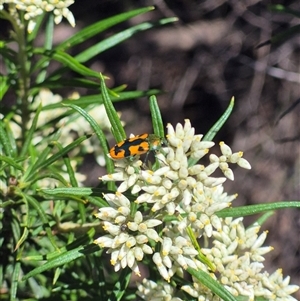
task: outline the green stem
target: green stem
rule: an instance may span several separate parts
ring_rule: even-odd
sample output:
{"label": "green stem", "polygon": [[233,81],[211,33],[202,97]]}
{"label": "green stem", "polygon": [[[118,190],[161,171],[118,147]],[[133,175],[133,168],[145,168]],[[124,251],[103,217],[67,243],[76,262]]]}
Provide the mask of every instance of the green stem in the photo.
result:
{"label": "green stem", "polygon": [[25,33],[26,28],[24,26],[19,28],[16,33],[17,41],[19,47],[18,58],[18,63],[20,68],[19,70],[20,74],[19,79],[19,91],[20,105],[20,109],[22,116],[22,122],[21,126],[22,130],[22,141],[25,141],[26,137],[25,135],[27,131],[27,125],[30,118],[30,112],[28,104],[29,91],[30,85],[30,58],[27,53],[26,32]]}
{"label": "green stem", "polygon": [[22,115],[22,122],[21,126],[22,130],[22,141],[24,141],[26,137],[25,137],[27,126],[29,120],[30,114],[28,103],[29,92],[30,84],[30,58],[27,52],[28,47],[26,39],[27,31],[26,33],[27,28],[24,24],[27,22],[22,18],[22,13],[16,10],[16,14],[19,16],[18,20],[14,14],[14,16],[2,9],[1,14],[2,17],[10,22],[13,28],[12,38],[15,40],[18,45],[17,65],[16,66],[17,76],[16,74],[17,88],[16,87],[18,99],[17,105]]}

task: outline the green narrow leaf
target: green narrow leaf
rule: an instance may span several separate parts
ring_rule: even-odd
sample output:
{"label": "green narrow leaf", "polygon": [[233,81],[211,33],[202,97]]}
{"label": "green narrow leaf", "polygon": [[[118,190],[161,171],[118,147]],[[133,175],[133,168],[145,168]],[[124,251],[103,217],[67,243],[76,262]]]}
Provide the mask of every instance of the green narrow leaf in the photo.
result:
{"label": "green narrow leaf", "polygon": [[[65,87],[72,87],[80,88],[80,87],[97,90],[99,89],[99,83],[97,83],[91,80],[83,78],[77,78],[73,77],[72,79],[67,79],[63,78],[57,79],[45,79],[42,83],[38,84],[35,84],[33,89],[32,90],[43,87],[44,88],[55,89]],[[99,102],[99,95],[98,97],[98,104]],[[74,99],[71,100],[74,101]]]}
{"label": "green narrow leaf", "polygon": [[[71,164],[71,162],[69,156],[67,154],[63,156],[63,158],[64,162],[67,169],[67,172],[69,176],[70,182],[72,187],[78,187],[78,183],[76,178],[75,176],[75,172]],[[63,151],[63,146],[58,142],[56,142],[56,146],[58,147],[59,151]]]}
{"label": "green narrow leaf", "polygon": [[[27,182],[28,178],[28,177],[32,177],[36,175],[36,171],[38,167],[39,166],[45,161],[53,147],[52,145],[47,147],[46,147],[40,154],[37,158],[35,163],[33,163],[30,165],[29,166],[25,172],[21,180],[21,182]],[[32,161],[34,161],[33,159]]]}
{"label": "green narrow leaf", "polygon": [[58,61],[62,63],[63,65],[80,74],[84,76],[89,76],[94,77],[98,79],[99,77],[99,73],[81,64],[75,59],[70,55],[61,51],[57,50],[59,51],[54,52],[52,56],[53,59]]}
{"label": "green narrow leaf", "polygon": [[[77,106],[70,104],[65,106],[70,107],[82,115],[87,121],[95,132],[102,148],[104,153],[105,157],[106,166],[108,173],[112,173],[114,169],[113,163],[111,159],[107,156],[105,155],[109,153],[109,151],[107,143],[106,138],[102,130],[95,120],[85,111],[81,108]],[[108,183],[108,184],[111,190],[115,187],[113,182]]]}
{"label": "green narrow leaf", "polygon": [[159,137],[164,138],[165,136],[164,130],[164,126],[160,110],[155,96],[153,95],[154,96],[150,96],[150,108],[154,133],[156,135]]}
{"label": "green narrow leaf", "polygon": [[167,18],[157,22],[148,22],[142,23],[120,32],[94,45],[74,57],[80,62],[83,63],[103,52],[128,39],[138,32],[144,31],[154,27],[158,25],[166,24],[179,20],[176,18]]}
{"label": "green narrow leaf", "polygon": [[[46,254],[46,256],[40,254],[27,256],[22,258],[23,261],[42,261],[46,258],[48,260],[50,260],[56,258],[69,250],[71,250],[82,247],[83,245],[87,245],[93,241],[96,232],[94,228],[89,229],[89,230],[74,241],[63,247],[58,250]],[[81,227],[82,225],[77,224]]]}
{"label": "green narrow leaf", "polygon": [[219,296],[222,300],[227,301],[237,301],[237,299],[233,297],[231,293],[223,287],[220,283],[215,280],[207,273],[201,270],[196,270],[188,266],[187,271],[187,272],[194,276],[196,278],[204,285],[208,288],[215,294]]}
{"label": "green narrow leaf", "polygon": [[[11,118],[14,117],[14,113],[12,112],[10,112],[5,118],[4,120],[3,120],[6,131],[7,137],[9,139],[12,150],[11,156],[15,157],[14,158],[18,157],[22,157],[21,156],[17,156],[18,150],[17,142],[16,139],[15,134],[16,134],[14,130],[12,130],[12,125]],[[21,160],[19,158],[14,161],[16,161],[20,162],[25,160],[26,159]]]}
{"label": "green narrow leaf", "polygon": [[49,166],[49,172],[43,173],[44,174],[38,173],[36,173],[35,177],[32,179],[31,184],[35,183],[40,180],[45,179],[54,179],[61,183],[63,185],[67,187],[69,184],[68,180],[67,182],[66,180],[61,173],[61,170],[56,170],[52,167],[54,166]]}
{"label": "green narrow leaf", "polygon": [[56,284],[57,281],[60,275],[61,275],[62,269],[58,267],[55,271],[52,283],[55,284]]}
{"label": "green narrow leaf", "polygon": [[94,77],[98,79],[99,77],[99,73],[85,66],[80,63],[70,55],[60,50],[52,51],[42,48],[35,48],[34,51],[35,54],[46,56],[63,64],[63,66],[67,67],[76,72],[84,76],[89,76]]}
{"label": "green narrow leaf", "polygon": [[[42,110],[44,111],[46,110],[50,110],[58,108],[61,108],[61,105],[65,105],[72,104],[76,105],[82,108],[84,108],[90,105],[97,104],[97,105],[102,104],[103,104],[103,98],[101,94],[93,94],[95,95],[81,96],[80,98],[73,100],[67,99],[63,99],[61,102],[44,106]],[[110,98],[112,102],[117,102],[122,101],[139,98],[142,97],[146,97],[150,96],[154,94],[157,94],[161,91],[153,89],[155,90],[143,91],[134,91],[122,92],[118,94],[118,97],[114,96],[111,96]],[[99,87],[99,83],[97,87],[98,89]]]}
{"label": "green narrow leaf", "polygon": [[[59,198],[58,200],[54,202],[54,204],[52,214],[55,218],[56,220],[61,221],[63,218],[64,211],[66,207],[66,201],[63,200],[63,198]],[[49,196],[44,197],[46,198]],[[58,227],[60,224],[59,222]]]}
{"label": "green narrow leaf", "polygon": [[[225,112],[223,114],[219,119],[212,127],[208,132],[203,138],[202,141],[212,141],[215,136],[222,127],[229,117],[233,109],[234,105],[234,97],[232,97],[229,105]],[[190,167],[194,165],[199,161],[192,158],[189,158],[189,159],[188,163]]]}
{"label": "green narrow leaf", "polygon": [[35,276],[47,270],[56,268],[72,261],[85,255],[83,253],[84,248],[85,247],[81,246],[77,248],[66,252],[61,254],[38,267],[34,269],[24,276],[22,280],[26,280],[31,277]]}
{"label": "green narrow leaf", "polygon": [[86,197],[87,200],[92,204],[98,207],[107,207],[108,205],[106,201],[102,198],[103,192],[107,192],[102,189],[97,188],[77,187],[63,187],[65,188],[44,189],[41,190],[41,192],[47,195],[54,196],[60,198],[66,198],[66,199],[74,197]]}
{"label": "green narrow leaf", "polygon": [[81,224],[84,224],[86,221],[87,214],[84,203],[78,202],[77,204],[79,212],[79,215],[81,220]]}
{"label": "green narrow leaf", "polygon": [[36,199],[28,195],[24,194],[22,193],[24,192],[19,191],[18,193],[25,201],[26,202],[27,201],[29,205],[30,205],[36,210],[42,221],[44,225],[46,233],[52,245],[55,249],[58,249],[50,226],[49,223],[47,216],[40,204]]}
{"label": "green narrow leaf", "polygon": [[105,271],[106,271],[105,264],[103,261],[103,258],[99,256],[93,256],[92,258],[94,262],[93,261],[92,266],[96,266],[98,268],[94,271],[92,271],[96,274],[96,278],[99,284],[98,288],[96,292],[97,296],[99,300],[108,300],[107,291],[108,290],[103,290],[102,288],[107,282],[107,277]]}
{"label": "green narrow leaf", "polygon": [[38,175],[36,172],[37,168],[41,165],[42,165],[44,161],[46,161],[47,158],[51,151],[53,147],[52,141],[57,141],[59,138],[61,134],[59,130],[52,135],[48,138],[48,146],[41,151],[37,152],[39,153],[37,155],[36,148],[32,146],[31,145],[29,149],[30,151],[30,157],[31,155],[30,161],[31,161],[22,178],[20,181],[22,182],[26,182],[28,178],[29,177],[33,178],[34,176]]}
{"label": "green narrow leaf", "polygon": [[42,189],[41,191],[46,194],[51,195],[59,196],[60,197],[79,196],[89,196],[92,194],[92,190],[91,188],[81,187],[66,187],[62,188],[46,189]]}
{"label": "green narrow leaf", "polygon": [[4,76],[0,75],[0,101],[1,101],[8,90],[10,86],[9,81],[7,76]]}
{"label": "green narrow leaf", "polygon": [[108,94],[104,79],[104,78],[101,73],[100,75],[100,79],[101,85],[100,83],[101,88],[101,92],[103,99],[103,101],[107,115],[112,127],[112,132],[117,142],[119,142],[125,139],[126,139],[126,134],[124,130],[118,115],[116,111]]}
{"label": "green narrow leaf", "polygon": [[133,10],[129,12],[123,13],[100,21],[87,27],[86,27],[78,32],[68,39],[66,40],[56,47],[56,49],[61,49],[65,50],[78,44],[85,41],[89,38],[90,38],[111,27],[117,24],[125,21],[131,18],[136,16],[150,11],[154,9],[154,8],[155,7],[151,6],[149,7]]}
{"label": "green narrow leaf", "polygon": [[212,141],[215,136],[219,131],[225,123],[229,117],[233,109],[234,105],[234,97],[232,97],[230,101],[230,103],[228,107],[221,117],[220,118],[213,126],[203,138],[202,140],[205,141]]}
{"label": "green narrow leaf", "polygon": [[21,232],[20,223],[16,213],[14,212],[13,218],[12,216],[10,223],[11,222],[12,235],[15,241],[18,241],[21,235]]}
{"label": "green narrow leaf", "polygon": [[105,207],[109,206],[108,205],[106,201],[102,198],[98,196],[99,197],[96,197],[88,196],[87,199],[89,202],[90,203],[95,206],[100,208]]}
{"label": "green narrow leaf", "polygon": [[23,242],[27,239],[29,232],[28,228],[26,227],[23,228],[23,233],[18,241],[16,245],[15,250],[19,249],[19,248]]}
{"label": "green narrow leaf", "polygon": [[94,244],[89,245],[85,247],[84,246],[80,246],[77,248],[73,249],[61,254],[58,256],[48,261],[42,265],[34,269],[27,274],[22,278],[23,281],[28,279],[29,278],[39,274],[50,269],[53,269],[73,261],[77,259],[78,258],[85,256],[85,254],[89,254],[99,250],[98,246]]}
{"label": "green narrow leaf", "polygon": [[28,206],[28,202],[24,202],[25,206],[24,215],[24,224],[23,233],[19,240],[18,241],[15,247],[15,250],[18,250],[17,257],[18,255],[17,259],[20,260],[20,257],[18,256],[22,256],[22,252],[19,249],[20,247],[27,238],[29,233],[29,232],[28,228],[30,227],[29,220],[29,213],[30,211]]}
{"label": "green narrow leaf", "polygon": [[[67,200],[69,201],[73,201],[77,203],[85,204],[86,203],[86,199],[85,201],[80,195],[79,197],[73,196],[69,196]],[[50,199],[54,202],[58,201],[58,202],[62,201],[62,198],[58,196],[56,196]]]}
{"label": "green narrow leaf", "polygon": [[116,282],[114,286],[110,297],[108,300],[111,301],[121,301],[124,295],[129,284],[132,272],[131,271],[127,266],[126,268],[122,269],[120,274],[119,281]]}
{"label": "green narrow leaf", "polygon": [[19,282],[21,269],[21,263],[19,262],[15,262],[15,264],[13,268],[12,281],[10,289],[10,298],[9,300],[13,301],[17,300],[16,293],[17,295],[17,290]]}
{"label": "green narrow leaf", "polygon": [[[22,171],[23,169],[23,167],[21,165],[17,164],[16,160],[6,156],[1,156],[0,154],[0,161],[6,162],[8,165],[12,166],[17,169]],[[0,169],[1,170],[5,168],[5,165],[3,165]]]}
{"label": "green narrow leaf", "polygon": [[[15,205],[15,202],[11,200],[8,200],[8,201],[1,203],[0,204],[0,208],[13,207],[11,206]],[[1,243],[1,239],[0,237],[0,241]]]}
{"label": "green narrow leaf", "polygon": [[40,112],[41,112],[42,106],[41,104],[40,104],[37,109],[33,120],[32,125],[29,130],[26,137],[22,148],[20,154],[21,157],[24,157],[27,153],[30,144],[31,144],[33,137],[34,133],[35,133],[38,120]]}
{"label": "green narrow leaf", "polygon": [[272,216],[275,214],[275,211],[269,211],[265,213],[255,221],[255,224],[257,224],[261,226]]}
{"label": "green narrow leaf", "polygon": [[40,28],[42,23],[45,16],[45,15],[49,15],[51,14],[46,14],[44,11],[42,14],[37,16],[34,18],[35,24],[35,26],[31,33],[28,34],[28,39],[27,37],[28,42],[31,42],[35,40],[37,36],[40,31]]}
{"label": "green narrow leaf", "polygon": [[[10,69],[13,65],[13,69],[15,70],[15,66],[18,64],[18,60],[17,59],[18,55],[17,52],[16,52],[10,48],[8,48],[6,43],[2,42],[2,44],[0,41],[0,53],[4,59],[6,67],[6,68],[10,70],[6,70],[6,73],[9,74],[11,70]],[[3,72],[2,69],[1,71]]]}
{"label": "green narrow leaf", "polygon": [[[27,180],[28,181],[34,177],[38,169],[41,169],[46,167],[50,165],[65,155],[80,144],[80,143],[88,138],[87,136],[82,136],[71,143],[65,147],[60,151],[47,159],[44,161],[38,163],[40,164],[34,164],[34,166],[31,171],[31,174],[28,175]],[[54,145],[57,142],[53,142]]]}
{"label": "green narrow leaf", "polygon": [[287,201],[285,202],[279,202],[264,204],[253,205],[243,206],[232,208],[227,208],[222,210],[215,213],[218,216],[223,218],[230,217],[238,217],[252,215],[278,209],[289,208],[300,208],[300,202],[298,201]]}
{"label": "green narrow leaf", "polygon": [[[1,264],[0,267],[0,283],[2,283],[3,285],[4,281],[3,283],[4,279],[4,265]],[[5,239],[3,238],[1,239],[0,240],[0,248],[2,245],[2,241]]]}
{"label": "green narrow leaf", "polygon": [[0,120],[0,143],[3,148],[4,152],[8,157],[13,156],[14,152],[14,151],[9,138],[6,131],[4,124],[4,120]]}
{"label": "green narrow leaf", "polygon": [[[44,47],[45,49],[50,50],[52,49],[53,36],[54,30],[54,14],[47,14],[48,20],[46,26],[46,28],[44,34],[44,40],[45,38]],[[45,60],[40,64],[40,70],[37,77],[36,82],[37,83],[43,83],[46,77],[47,72],[46,70],[50,62],[48,59],[41,58]]]}
{"label": "green narrow leaf", "polygon": [[186,226],[186,231],[194,247],[198,252],[198,254],[197,256],[200,261],[201,262],[207,266],[208,266],[211,271],[215,272],[216,268],[214,264],[204,255],[200,247],[199,243],[196,238],[193,230],[189,225],[187,228]]}

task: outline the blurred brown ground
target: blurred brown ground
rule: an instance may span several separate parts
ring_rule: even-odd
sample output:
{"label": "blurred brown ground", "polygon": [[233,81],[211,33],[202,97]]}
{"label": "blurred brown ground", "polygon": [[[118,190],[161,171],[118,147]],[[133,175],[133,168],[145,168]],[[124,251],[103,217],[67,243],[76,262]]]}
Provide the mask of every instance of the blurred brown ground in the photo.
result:
{"label": "blurred brown ground", "polygon": [[[216,144],[224,140],[235,151],[244,150],[244,157],[252,164],[252,170],[235,169],[235,182],[226,184],[227,192],[240,194],[234,205],[257,204],[279,201],[300,200],[300,35],[296,36],[281,44],[269,45],[256,49],[257,45],[270,39],[271,36],[299,23],[300,20],[290,15],[273,13],[268,10],[269,1],[228,1],[218,0],[196,1],[119,1],[89,2],[78,0],[74,6],[74,13],[79,27],[83,27],[93,22],[120,12],[149,5],[157,5],[157,9],[147,14],[137,17],[126,23],[111,29],[97,40],[143,21],[175,16],[180,19],[177,23],[138,34],[129,40],[102,54],[89,65],[111,77],[110,86],[128,84],[128,90],[158,88],[165,92],[158,99],[165,123],[175,124],[189,118],[198,133],[206,133],[226,108],[232,95],[236,100],[234,112],[223,129],[215,139]],[[268,238],[266,244],[274,246],[274,251],[267,255],[265,267],[271,273],[281,266],[284,276],[291,275],[291,283],[300,285],[300,209],[286,209],[277,211],[265,224],[262,229],[269,230]],[[116,105],[127,125],[126,129],[127,133],[139,134],[145,132],[152,132],[147,99],[143,99]],[[97,185],[97,179],[101,172],[93,166],[88,166],[89,184]],[[283,1],[288,7],[300,10],[299,1]],[[247,224],[253,222],[257,216],[245,219]],[[300,300],[300,292],[294,297]]]}

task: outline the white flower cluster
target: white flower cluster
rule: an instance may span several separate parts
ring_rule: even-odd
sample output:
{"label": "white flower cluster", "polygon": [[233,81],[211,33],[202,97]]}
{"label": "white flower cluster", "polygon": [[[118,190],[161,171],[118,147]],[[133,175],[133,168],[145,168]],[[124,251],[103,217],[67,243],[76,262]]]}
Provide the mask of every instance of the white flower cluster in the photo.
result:
{"label": "white flower cluster", "polygon": [[[290,295],[298,290],[299,286],[289,284],[290,280],[288,275],[284,280],[281,268],[270,275],[267,271],[262,272],[264,257],[262,256],[272,250],[272,247],[262,247],[268,233],[264,232],[260,235],[257,235],[260,229],[259,225],[254,225],[245,230],[242,222],[242,218],[235,219],[227,218],[222,221],[222,230],[213,232],[212,248],[201,249],[215,265],[219,274],[218,277],[213,275],[214,279],[218,280],[233,296],[242,296],[249,301],[253,301],[260,297],[264,300],[289,301],[298,301]],[[222,301],[219,297],[214,294],[193,276],[193,283],[189,285],[183,285],[179,291],[166,282],[162,281],[158,283],[145,279],[138,286],[138,290],[137,294],[144,300],[148,301],[159,300],[169,300],[184,301],[192,297],[202,301]],[[205,265],[199,262],[195,261],[200,269],[209,273]],[[184,291],[189,297],[183,295]]]}
{"label": "white flower cluster", "polygon": [[161,300],[178,301],[182,301],[183,299],[174,296],[176,289],[174,288],[169,284],[165,282],[154,283],[156,282],[150,280],[144,279],[142,284],[138,285],[138,290],[137,294],[144,300]]}
{"label": "white flower cluster", "polygon": [[145,254],[151,254],[154,252],[148,242],[152,240],[156,242],[161,241],[161,239],[158,234],[153,228],[163,223],[161,220],[150,218],[144,221],[144,217],[141,211],[137,211],[129,222],[130,212],[130,201],[125,196],[120,193],[114,194],[105,194],[104,196],[110,206],[108,207],[100,208],[99,213],[95,216],[103,221],[103,229],[110,234],[102,236],[95,240],[95,243],[100,245],[103,248],[109,248],[109,253],[111,253],[111,263],[117,272],[121,268],[130,267],[137,275],[141,275],[138,267],[137,262],[142,260]]}
{"label": "white flower cluster", "polygon": [[[270,300],[285,301],[283,300],[297,301],[289,295],[300,289],[295,285],[289,285],[290,278],[282,279],[282,271],[278,270],[270,276],[267,271],[262,271],[264,267],[263,262],[266,259],[262,256],[274,249],[268,246],[264,247],[262,246],[267,236],[266,231],[258,235],[261,226],[255,224],[245,229],[243,223],[243,218],[234,219],[230,218],[226,218],[222,220],[222,228],[218,231],[213,231],[212,244],[212,248],[203,248],[202,251],[210,261],[214,263],[219,274],[218,280],[234,296],[247,296],[249,301],[255,300],[255,298],[261,297]],[[201,295],[203,291],[203,285],[195,279],[193,285],[186,285],[181,288],[193,297]]]}
{"label": "white flower cluster", "polygon": [[4,10],[4,4],[8,4],[10,12],[13,16],[17,17],[17,11],[24,11],[24,19],[29,21],[28,28],[28,32],[30,32],[34,29],[36,22],[35,18],[45,12],[53,12],[54,16],[54,20],[56,24],[60,23],[64,16],[73,27],[75,26],[75,20],[72,12],[67,8],[74,3],[74,0],[40,0],[0,0],[0,10]]}
{"label": "white flower cluster", "polygon": [[[277,300],[294,300],[290,295],[299,287],[290,285],[288,279],[278,283],[278,277],[272,282],[267,272],[262,274],[264,254],[270,251],[271,247],[262,247],[266,234],[256,235],[260,228],[256,225],[248,229],[243,228],[242,219],[221,218],[215,213],[229,206],[236,195],[230,196],[225,193],[222,185],[227,178],[234,180],[234,175],[228,164],[235,163],[244,168],[250,169],[250,165],[242,156],[242,152],[232,153],[231,149],[221,141],[220,145],[221,155],[210,155],[208,166],[196,163],[205,156],[214,143],[201,140],[203,135],[196,135],[189,121],[186,119],[184,126],[178,123],[175,129],[168,124],[167,146],[156,152],[156,162],[151,169],[143,169],[144,165],[137,157],[115,161],[116,173],[102,176],[101,181],[120,182],[116,194],[103,194],[110,207],[101,208],[97,216],[103,223],[103,228],[108,233],[95,240],[95,243],[108,250],[111,255],[111,262],[116,271],[127,266],[140,276],[138,263],[146,256],[152,256],[152,260],[163,279],[168,283],[175,274],[183,277],[184,271],[188,268],[205,271],[222,284],[235,296],[245,296],[252,300],[258,296],[270,298],[270,294]],[[157,285],[145,280],[138,288],[138,294],[145,300],[183,300],[169,284]],[[187,294],[200,300],[221,300],[195,279],[193,283],[182,287],[180,295]],[[205,248],[201,249],[209,263],[219,271],[217,275],[213,274],[198,252],[197,239],[202,239],[205,243]],[[129,189],[136,197],[131,202],[122,194]],[[226,177],[213,177],[212,174],[219,168]]]}

